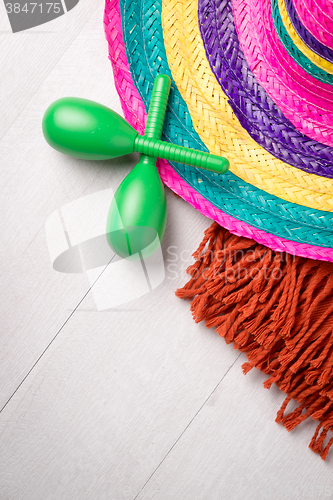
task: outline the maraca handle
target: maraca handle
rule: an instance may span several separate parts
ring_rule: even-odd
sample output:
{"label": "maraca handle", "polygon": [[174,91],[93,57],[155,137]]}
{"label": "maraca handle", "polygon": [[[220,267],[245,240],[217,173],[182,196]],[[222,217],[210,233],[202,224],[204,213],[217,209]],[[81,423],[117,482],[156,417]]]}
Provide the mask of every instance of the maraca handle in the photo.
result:
{"label": "maraca handle", "polygon": [[[153,252],[162,239],[166,223],[166,197],[164,187],[156,167],[156,157],[141,155],[139,162],[123,181],[118,188],[112,201],[107,220],[107,239],[111,247],[119,256],[126,257],[135,255],[142,256],[142,250]],[[145,137],[157,140],[161,138],[163,126],[171,84],[171,79],[166,75],[158,75],[154,81],[145,130]]]}
{"label": "maraca handle", "polygon": [[215,155],[168,143],[163,141],[147,138],[148,137],[138,135],[135,139],[134,144],[134,151],[147,155],[181,163],[200,168],[209,171],[221,174],[225,173],[229,167],[229,162],[226,158]]}
{"label": "maraca handle", "polygon": [[[161,138],[168,100],[171,84],[171,79],[166,75],[157,75],[155,78],[150,101],[144,136],[150,138],[159,140]],[[155,168],[157,158],[145,155],[141,155],[140,162],[142,162],[146,165],[153,165]]]}
{"label": "maraca handle", "polygon": [[145,137],[157,139],[160,139],[162,133],[164,121],[168,100],[171,84],[171,80],[169,76],[165,75],[159,75],[155,78],[150,102],[145,130]]}

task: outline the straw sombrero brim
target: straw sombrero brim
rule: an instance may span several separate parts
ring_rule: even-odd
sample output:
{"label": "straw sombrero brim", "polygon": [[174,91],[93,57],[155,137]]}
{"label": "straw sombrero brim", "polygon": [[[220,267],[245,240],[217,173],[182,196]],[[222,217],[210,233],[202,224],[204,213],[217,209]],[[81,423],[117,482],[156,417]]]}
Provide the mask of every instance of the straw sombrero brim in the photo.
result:
{"label": "straw sombrero brim", "polygon": [[[326,247],[286,238],[281,235],[282,231],[290,236],[298,232],[301,238],[300,224],[295,222],[295,217],[285,215],[294,207],[280,199],[276,207],[281,217],[272,216],[270,206],[273,198],[262,191],[256,199],[256,188],[239,180],[236,176],[229,175],[224,186],[218,186],[216,179],[201,175],[197,170],[181,165],[174,165],[174,170],[167,162],[160,162],[160,171],[163,181],[200,211],[236,234],[252,238],[274,249],[325,260],[332,260],[332,250],[326,243]],[[138,66],[138,61],[130,60],[130,72],[125,51],[119,8],[117,1],[107,1],[106,6],[105,23],[110,49],[110,57],[113,63],[116,81],[126,117],[139,131],[143,132],[145,117],[145,110],[139,94],[132,83],[138,75],[133,71],[133,66]],[[160,53],[154,62],[160,66],[152,68],[146,58],[150,58],[148,51],[145,55],[144,68],[147,72],[141,73],[141,77],[135,83],[145,97],[147,106],[154,76],[157,72],[165,72],[165,61],[159,61]],[[305,239],[311,232],[311,237],[306,240],[313,242],[316,233],[324,243],[326,233],[323,227],[323,218],[331,216],[319,211],[324,217],[318,218],[318,225],[316,229],[309,224],[314,211],[304,207],[295,206],[295,215],[300,207],[309,217],[308,222],[304,227]],[[192,140],[199,149],[206,149],[195,136],[196,132],[190,126],[190,118],[187,111],[182,117],[182,122],[185,126],[183,132],[184,138],[178,142],[188,145]],[[137,24],[138,18],[130,25],[126,25],[126,11],[130,19],[134,14],[123,8],[124,35],[138,39],[138,35],[143,36],[139,25],[136,33],[132,26]],[[163,48],[163,39],[155,32],[154,47]],[[139,53],[142,55],[142,46],[136,42],[130,58]],[[175,88],[173,98],[180,102],[180,98]],[[259,208],[258,198],[265,201],[263,208]],[[278,235],[272,233],[268,228],[276,230],[278,226]],[[130,40],[126,39],[125,44],[129,50]],[[246,190],[248,202],[242,199]],[[152,17],[154,22],[157,11],[154,11]],[[179,106],[172,114],[179,113]],[[259,227],[249,224],[250,220]],[[146,22],[144,31],[150,23]],[[233,213],[241,218],[232,217]],[[147,37],[151,36],[147,30]],[[153,22],[152,29],[156,28]]]}
{"label": "straw sombrero brim", "polygon": [[[308,207],[330,211],[333,202],[332,195],[332,180],[302,172],[281,161],[258,145],[241,126],[231,108],[230,102],[217,81],[208,63],[199,30],[197,17],[198,5],[193,1],[171,2],[162,1],[162,16],[163,32],[159,35],[164,42],[165,50],[159,51],[159,64],[164,64],[165,70],[170,71],[179,92],[189,113],[195,130],[210,152],[228,156],[230,163],[230,171],[240,179],[270,194],[291,202]],[[135,33],[135,39],[129,34],[125,42],[132,72],[138,75],[133,78],[139,82],[142,78],[139,73],[147,71],[140,60],[135,44],[141,37],[138,27],[141,21],[137,18],[135,26],[127,12],[133,9],[137,10],[137,5],[125,3],[127,8],[123,10],[126,21]],[[146,51],[145,57],[154,69],[157,50],[153,47],[149,47],[149,40],[143,38],[141,50]],[[179,100],[173,100],[171,95],[172,106],[176,111],[179,107]],[[153,32],[162,31],[156,19]],[[182,106],[182,116],[186,114],[185,106]],[[177,124],[174,119],[172,125],[177,128]],[[224,181],[219,177],[220,185]],[[171,127],[169,133],[174,134]],[[166,56],[167,64],[163,63]],[[142,94],[144,99],[145,90]]]}

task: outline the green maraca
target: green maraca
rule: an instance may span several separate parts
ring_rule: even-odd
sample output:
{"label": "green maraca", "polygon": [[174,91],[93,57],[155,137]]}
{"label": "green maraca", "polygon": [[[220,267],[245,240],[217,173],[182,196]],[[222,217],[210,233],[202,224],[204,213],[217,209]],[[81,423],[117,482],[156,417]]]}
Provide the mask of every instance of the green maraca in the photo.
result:
{"label": "green maraca", "polygon": [[229,163],[226,158],[198,151],[140,135],[119,115],[105,106],[89,100],[77,98],[62,98],[51,104],[45,113],[43,120],[43,132],[46,140],[56,150],[81,159],[96,160],[109,159],[136,152],[151,156],[186,164],[206,170],[222,174],[228,170]]}
{"label": "green maraca", "polygon": [[156,168],[156,158],[158,157],[187,164],[218,173],[224,173],[228,168],[230,162],[225,158],[170,144],[160,140],[170,87],[170,77],[161,74],[155,80],[148,116],[145,135],[141,136],[119,115],[103,105],[88,100],[76,98],[64,98],[54,102],[45,113],[43,121],[43,133],[48,143],[57,150],[78,158],[98,160],[115,158],[135,151],[143,153],[139,162],[118,188],[109,211],[107,223],[107,238],[110,245],[119,256],[128,257],[133,255],[140,256],[142,251],[146,257],[155,250],[163,236],[166,220],[166,202],[164,188]]}
{"label": "green maraca", "polygon": [[[156,158],[142,154],[139,162],[120,184],[111,203],[107,221],[107,240],[112,249],[119,255],[125,258],[132,256],[136,258],[149,256],[156,250],[162,240],[166,223],[166,198],[163,184],[156,167]],[[166,75],[159,75],[155,79],[150,102],[145,132],[145,137],[157,139],[161,137],[171,83],[170,78]]]}

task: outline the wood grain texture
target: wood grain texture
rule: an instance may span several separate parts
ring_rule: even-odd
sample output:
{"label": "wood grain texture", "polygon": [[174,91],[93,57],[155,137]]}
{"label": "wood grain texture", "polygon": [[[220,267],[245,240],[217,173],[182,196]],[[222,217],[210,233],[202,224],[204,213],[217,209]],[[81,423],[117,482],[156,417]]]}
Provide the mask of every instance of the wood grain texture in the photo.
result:
{"label": "wood grain texture", "polygon": [[57,64],[97,9],[100,11],[100,2],[96,0],[87,2],[81,0],[73,10],[53,21],[29,30],[13,34],[10,28],[3,2],[1,6],[0,41],[1,81],[0,108],[1,106],[0,137],[1,139],[20,114],[30,99],[31,99],[52,70]]}
{"label": "wood grain texture", "polygon": [[[112,73],[106,56],[106,43],[100,30],[100,20],[102,16],[102,7],[97,14],[91,19],[82,38],[78,37],[69,50],[64,53],[58,67],[53,70],[2,139],[1,143],[2,172],[1,179],[2,206],[1,231],[3,242],[1,246],[3,299],[1,303],[2,323],[0,376],[2,380],[0,395],[0,409],[35,360],[69,316],[68,309],[72,310],[89,289],[89,283],[84,275],[70,276],[54,273],[48,256],[44,228],[46,220],[56,209],[76,198],[108,186],[112,177],[119,180],[123,174],[126,163],[128,170],[135,160],[131,157],[110,163],[102,162],[96,166],[91,163],[70,159],[53,151],[46,143],[41,133],[41,122],[44,111],[53,100],[64,95],[83,95],[106,103],[120,111],[120,106],[115,93],[108,90],[110,79],[112,85]],[[85,53],[85,58],[81,58],[82,48],[90,38],[97,40]],[[110,176],[110,164],[114,172]]]}
{"label": "wood grain texture", "polygon": [[[36,499],[77,500],[151,498],[165,500],[264,498],[330,498],[330,458],[325,465],[304,446],[314,430],[304,425],[290,435],[274,423],[275,413],[284,396],[276,390],[266,391],[261,388],[263,377],[255,371],[244,378],[239,367],[243,359],[213,331],[194,323],[189,312],[189,303],[176,298],[173,292],[187,280],[186,268],[210,221],[167,190],[168,220],[162,247],[165,266],[165,279],[153,292],[109,310],[97,311],[86,275],[57,273],[52,269],[45,234],[45,222],[53,212],[69,202],[110,187],[114,189],[138,159],[136,155],[108,162],[86,162],[69,158],[52,150],[43,139],[40,126],[44,111],[53,100],[66,95],[80,96],[99,101],[121,112],[108,58],[102,23],[103,4],[81,2],[81,20],[68,21],[66,44],[61,31],[53,34],[52,43],[65,43],[47,60],[51,39],[48,34],[39,34],[39,44],[49,48],[37,56],[26,51],[24,65],[35,68],[33,76],[26,74],[27,93],[23,109],[17,108],[17,96],[23,85],[18,72],[0,82],[7,110],[13,110],[0,122],[5,133],[0,143],[2,163],[1,180],[1,262],[2,268],[0,358],[0,474],[0,500]],[[0,35],[4,59],[18,50],[7,35]]]}
{"label": "wood grain texture", "polygon": [[244,378],[241,374],[241,365],[243,359],[239,358],[209,399],[204,407],[172,450],[153,477],[138,495],[137,499],[170,500],[176,497],[181,488],[181,498],[201,500],[242,499],[246,498],[262,500],[269,498],[281,500],[285,498],[297,500],[304,499],[331,498],[333,494],[331,475],[331,459],[324,468],[320,459],[304,446],[304,442],[308,442],[314,429],[313,422],[308,422],[294,433],[289,433],[274,422],[275,409],[281,401],[282,395],[274,385],[269,392],[261,387],[266,376],[257,371],[251,372]]}

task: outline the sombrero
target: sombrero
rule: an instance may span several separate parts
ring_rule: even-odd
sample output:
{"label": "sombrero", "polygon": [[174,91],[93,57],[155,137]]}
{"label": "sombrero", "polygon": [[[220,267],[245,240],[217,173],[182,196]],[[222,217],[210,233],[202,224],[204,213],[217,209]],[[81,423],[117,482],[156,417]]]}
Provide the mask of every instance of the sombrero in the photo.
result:
{"label": "sombrero", "polygon": [[[173,82],[164,130],[164,140],[185,146],[226,156],[230,162],[230,171],[222,176],[180,164],[158,161],[159,171],[163,182],[202,213],[215,221],[195,254],[196,264],[189,269],[192,279],[177,295],[193,299],[191,307],[196,321],[205,320],[208,327],[215,326],[219,334],[247,354],[249,361],[244,367],[245,371],[255,366],[270,375],[266,387],[274,382],[287,393],[287,398],[277,417],[289,430],[310,416],[320,422],[310,446],[325,459],[331,442],[324,444],[327,433],[333,424],[333,311],[329,300],[333,292],[333,196],[333,70],[330,48],[325,51],[301,39],[290,17],[290,11],[299,16],[296,3],[291,8],[289,0],[188,0],[106,0],[104,23],[115,80],[125,117],[139,132],[143,134],[154,78],[159,73],[169,74]],[[285,417],[284,412],[291,397],[299,402],[298,409]],[[234,270],[241,264],[241,273],[230,278],[230,270]]]}

